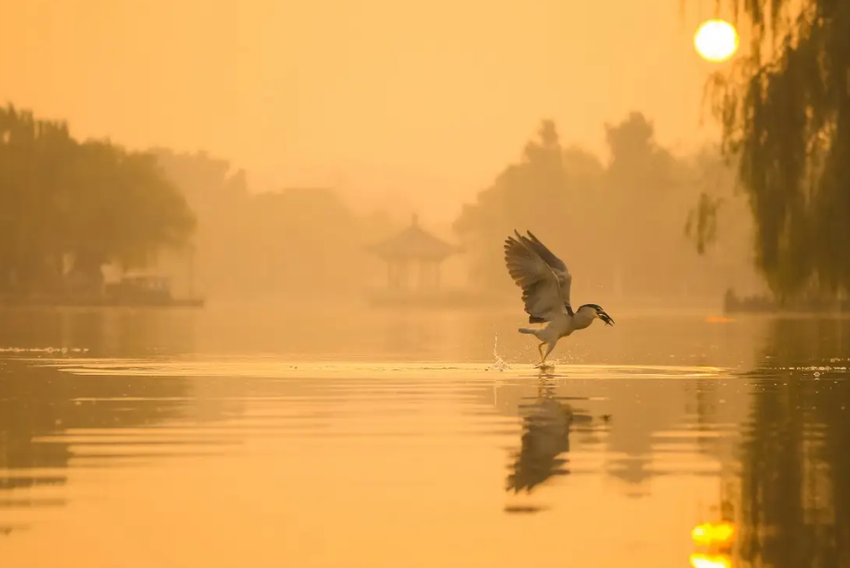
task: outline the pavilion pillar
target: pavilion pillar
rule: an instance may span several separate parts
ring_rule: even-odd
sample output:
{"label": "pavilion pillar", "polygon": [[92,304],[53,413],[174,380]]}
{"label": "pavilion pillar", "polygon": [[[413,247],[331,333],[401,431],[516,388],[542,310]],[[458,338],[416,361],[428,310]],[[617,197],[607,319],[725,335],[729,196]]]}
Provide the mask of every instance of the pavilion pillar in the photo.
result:
{"label": "pavilion pillar", "polygon": [[429,262],[425,259],[421,259],[418,263],[419,289],[420,291],[430,289],[430,278],[431,278]]}
{"label": "pavilion pillar", "polygon": [[397,261],[398,277],[398,284],[397,288],[405,290],[409,288],[409,262],[405,259]]}
{"label": "pavilion pillar", "polygon": [[408,269],[406,260],[393,258],[387,261],[387,266],[388,288],[394,290],[405,289],[407,286]]}

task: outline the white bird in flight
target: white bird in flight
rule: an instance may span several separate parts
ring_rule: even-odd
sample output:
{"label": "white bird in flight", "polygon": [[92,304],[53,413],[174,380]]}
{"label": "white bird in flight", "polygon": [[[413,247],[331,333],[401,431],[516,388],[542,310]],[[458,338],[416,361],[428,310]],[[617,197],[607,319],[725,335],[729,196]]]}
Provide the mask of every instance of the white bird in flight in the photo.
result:
{"label": "white bird in flight", "polygon": [[[587,328],[597,317],[608,325],[613,325],[614,321],[601,306],[594,304],[583,304],[574,312],[570,302],[570,292],[572,276],[564,262],[553,254],[546,246],[529,231],[525,237],[514,231],[516,238],[508,236],[504,245],[506,266],[511,277],[523,291],[522,297],[526,311],[529,315],[529,323],[549,323],[540,329],[518,328],[520,333],[533,335],[542,342],[537,346],[541,356],[540,368],[545,367],[546,358],[555,347],[560,338],[568,336],[575,331]],[[545,344],[547,347],[545,353],[541,350]]]}

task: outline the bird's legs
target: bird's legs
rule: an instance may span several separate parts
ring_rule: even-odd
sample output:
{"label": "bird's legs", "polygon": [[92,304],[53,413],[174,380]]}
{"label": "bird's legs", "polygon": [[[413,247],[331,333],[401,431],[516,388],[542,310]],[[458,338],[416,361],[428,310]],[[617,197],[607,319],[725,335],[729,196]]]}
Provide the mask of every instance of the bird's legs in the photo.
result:
{"label": "bird's legs", "polygon": [[[541,342],[538,347],[538,351],[540,352],[541,356],[541,362],[536,366],[541,369],[549,367],[553,367],[550,365],[546,365],[546,359],[553,349],[554,349],[555,345],[554,343]],[[547,345],[546,353],[543,353],[542,349],[543,345]]]}

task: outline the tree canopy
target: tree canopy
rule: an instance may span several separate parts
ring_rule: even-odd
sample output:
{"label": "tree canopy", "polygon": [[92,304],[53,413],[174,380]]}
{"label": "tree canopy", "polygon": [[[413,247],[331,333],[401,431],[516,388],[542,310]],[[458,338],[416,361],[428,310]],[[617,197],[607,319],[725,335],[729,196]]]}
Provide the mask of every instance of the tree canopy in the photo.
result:
{"label": "tree canopy", "polygon": [[[738,276],[749,276],[748,259],[728,255],[725,261],[706,251],[707,260],[694,255],[683,233],[688,211],[701,192],[705,193],[702,203],[713,204],[732,192],[732,178],[716,150],[708,149],[695,157],[677,158],[656,142],[653,122],[640,112],[631,112],[618,122],[604,126],[610,156],[608,165],[583,149],[564,146],[553,121],[542,121],[536,136],[526,144],[519,161],[504,168],[491,185],[479,193],[475,203],[465,205],[454,226],[471,256],[474,283],[483,287],[513,287],[504,270],[501,243],[514,229],[530,229],[560,255],[575,273],[582,273],[573,290],[595,283],[616,295],[647,298],[675,295],[718,295]],[[702,240],[704,250],[715,241],[716,219],[693,218],[687,234],[694,240]],[[740,238],[744,218],[732,207],[724,235],[717,238],[717,247],[735,251],[726,238]],[[671,279],[673,272],[683,276]],[[725,270],[717,270],[722,261]]]}
{"label": "tree canopy", "polygon": [[73,273],[89,280],[99,281],[103,264],[114,263],[125,268],[147,267],[162,247],[177,247],[186,242],[194,228],[194,217],[181,193],[166,179],[152,154],[128,151],[107,141],[76,141],[64,122],[38,119],[32,113],[9,106],[0,109],[0,291],[7,293],[54,293],[62,291],[67,284],[66,276]]}
{"label": "tree canopy", "polygon": [[[478,194],[476,203],[465,205],[454,225],[455,232],[465,241],[472,255],[472,279],[479,285],[501,281],[492,277],[502,273],[501,243],[505,236],[516,228],[533,227],[541,235],[563,235],[559,229],[563,221],[557,212],[577,211],[575,193],[581,187],[599,185],[604,168],[596,157],[577,148],[566,150],[562,147],[554,121],[544,120],[540,125],[536,138],[526,144],[519,163],[506,166],[490,186]],[[575,215],[570,219],[576,229],[576,223],[587,224],[585,215]]]}
{"label": "tree canopy", "polygon": [[752,38],[748,53],[741,56],[728,73],[719,73],[712,79],[714,109],[723,125],[723,152],[738,162],[738,177],[747,196],[755,224],[755,249],[757,265],[775,294],[783,299],[809,293],[834,294],[850,290],[850,191],[850,79],[850,11],[845,3],[832,0],[804,0],[801,4],[782,0],[758,0],[733,4],[740,22],[745,23]]}

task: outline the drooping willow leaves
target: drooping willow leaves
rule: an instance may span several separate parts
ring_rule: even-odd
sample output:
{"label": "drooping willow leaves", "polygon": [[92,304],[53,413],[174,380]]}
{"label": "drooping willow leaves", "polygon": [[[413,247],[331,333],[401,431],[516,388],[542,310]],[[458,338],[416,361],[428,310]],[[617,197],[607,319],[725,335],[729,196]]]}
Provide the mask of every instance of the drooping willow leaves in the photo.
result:
{"label": "drooping willow leaves", "polygon": [[722,198],[713,197],[703,192],[698,201],[697,207],[688,214],[685,229],[686,236],[693,240],[696,246],[698,254],[702,255],[705,254],[707,247],[715,241],[717,232],[717,222],[718,212],[723,202]]}
{"label": "drooping willow leaves", "polygon": [[715,76],[712,81],[713,109],[723,125],[723,151],[738,163],[738,178],[750,204],[755,226],[756,261],[775,295],[786,298],[810,293],[831,294],[850,291],[850,187],[850,3],[831,0],[806,0],[798,13],[789,15],[793,5],[786,0],[749,0],[733,6],[752,37],[749,53],[740,57],[730,73]]}

